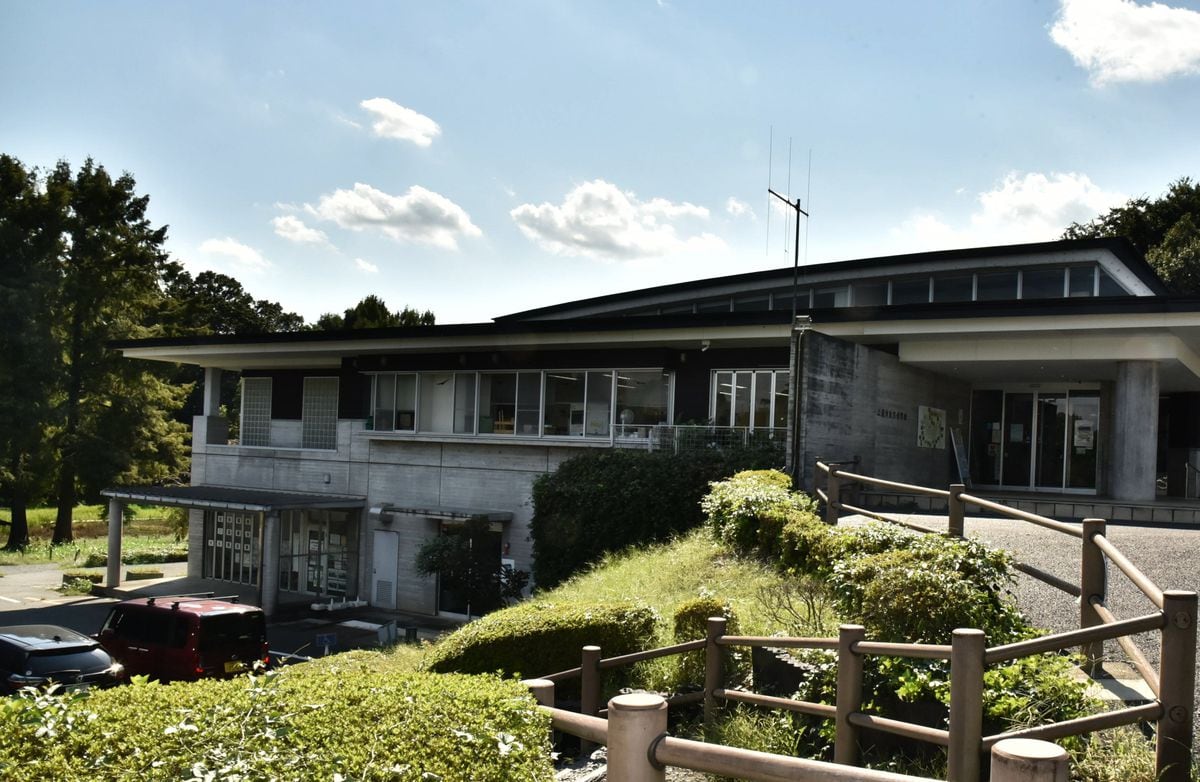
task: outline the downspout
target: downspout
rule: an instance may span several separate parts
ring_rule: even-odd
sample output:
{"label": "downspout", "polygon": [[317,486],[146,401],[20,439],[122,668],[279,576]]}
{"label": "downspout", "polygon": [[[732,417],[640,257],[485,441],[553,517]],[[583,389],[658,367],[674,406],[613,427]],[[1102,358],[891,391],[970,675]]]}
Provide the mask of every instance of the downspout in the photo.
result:
{"label": "downspout", "polygon": [[809,315],[795,316],[789,340],[789,391],[787,415],[787,427],[785,443],[785,471],[792,479],[794,488],[801,490],[804,471],[801,456],[803,452],[803,408],[801,402],[804,396],[803,379],[804,348],[805,344],[804,335],[813,326]]}

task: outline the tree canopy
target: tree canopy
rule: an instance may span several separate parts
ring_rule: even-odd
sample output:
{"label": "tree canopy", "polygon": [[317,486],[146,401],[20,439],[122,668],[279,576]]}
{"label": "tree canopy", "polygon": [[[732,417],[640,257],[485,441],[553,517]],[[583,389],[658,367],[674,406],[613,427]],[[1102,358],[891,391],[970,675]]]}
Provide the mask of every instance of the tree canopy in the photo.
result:
{"label": "tree canopy", "polygon": [[353,307],[344,311],[344,315],[329,313],[323,314],[317,321],[314,328],[318,330],[337,330],[435,325],[435,317],[433,312],[428,310],[421,312],[407,306],[393,312],[380,297],[370,294]]}
{"label": "tree canopy", "polygon": [[1179,294],[1200,295],[1200,185],[1185,176],[1169,184],[1167,192],[1157,199],[1142,197],[1132,199],[1087,223],[1074,223],[1066,229],[1062,238],[1069,239],[1124,236],[1143,254],[1170,290]]}

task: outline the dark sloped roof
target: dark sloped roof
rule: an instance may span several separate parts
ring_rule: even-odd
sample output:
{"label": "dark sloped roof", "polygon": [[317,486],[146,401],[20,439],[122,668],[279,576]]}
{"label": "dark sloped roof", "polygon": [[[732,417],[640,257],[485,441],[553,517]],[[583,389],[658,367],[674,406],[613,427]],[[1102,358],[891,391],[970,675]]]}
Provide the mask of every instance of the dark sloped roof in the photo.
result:
{"label": "dark sloped roof", "polygon": [[291,509],[320,508],[357,508],[365,506],[365,498],[360,496],[313,494],[233,487],[213,486],[130,486],[109,488],[101,492],[105,497],[148,504],[199,508],[267,512]]}

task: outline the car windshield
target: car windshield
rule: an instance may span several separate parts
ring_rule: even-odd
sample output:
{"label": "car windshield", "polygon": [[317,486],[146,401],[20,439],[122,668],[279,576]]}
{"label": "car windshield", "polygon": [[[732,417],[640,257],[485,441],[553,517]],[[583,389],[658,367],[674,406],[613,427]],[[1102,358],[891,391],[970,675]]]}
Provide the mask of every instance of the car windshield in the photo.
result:
{"label": "car windshield", "polygon": [[242,613],[206,617],[203,619],[199,645],[202,650],[210,650],[250,642],[262,642],[265,637],[263,615],[256,613],[243,614]]}
{"label": "car windshield", "polygon": [[26,663],[26,669],[31,676],[50,676],[60,673],[76,671],[82,674],[94,673],[106,669],[112,665],[112,660],[104,650],[97,647],[90,648],[76,647],[67,649],[30,653]]}

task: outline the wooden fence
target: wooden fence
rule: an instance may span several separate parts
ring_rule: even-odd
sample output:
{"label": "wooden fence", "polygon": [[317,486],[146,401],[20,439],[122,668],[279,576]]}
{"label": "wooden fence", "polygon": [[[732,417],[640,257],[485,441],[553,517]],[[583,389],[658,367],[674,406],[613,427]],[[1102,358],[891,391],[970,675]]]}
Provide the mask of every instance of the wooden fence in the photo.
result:
{"label": "wooden fence", "polygon": [[[603,659],[599,646],[584,646],[580,666],[533,680],[533,688],[552,715],[554,727],[590,742],[611,744],[612,731],[600,717],[601,671],[662,657],[705,649],[704,691],[666,699],[667,704],[703,703],[706,724],[721,703],[744,703],[835,720],[834,764],[755,752],[661,736],[649,745],[651,767],[670,765],[753,780],[814,779],[912,780],[918,778],[857,768],[860,730],[864,728],[947,747],[949,781],[975,782],[981,778],[981,760],[990,751],[995,775],[997,760],[1022,755],[1013,749],[1027,739],[1053,740],[1143,722],[1156,724],[1156,771],[1161,782],[1186,782],[1190,777],[1195,677],[1197,593],[1161,590],[1106,538],[1104,520],[1088,519],[1080,527],[1022,511],[966,493],[962,484],[944,490],[908,485],[852,473],[818,461],[817,472],[826,476],[825,486],[816,491],[825,504],[825,521],[835,525],[842,510],[932,533],[940,531],[890,518],[841,501],[841,490],[851,482],[947,499],[950,535],[962,537],[966,507],[971,505],[1080,539],[1082,546],[1079,585],[1019,562],[1018,570],[1081,599],[1078,630],[988,648],[983,631],[967,628],[955,630],[949,645],[872,642],[860,625],[841,625],[838,638],[788,638],[727,635],[724,618],[709,618],[705,639]],[[1102,664],[1105,640],[1117,640],[1156,698],[1151,703],[994,735],[983,735],[983,675],[987,666],[1029,656],[1079,647],[1090,669]],[[951,677],[948,730],[862,713],[864,658],[869,655],[949,660]],[[773,697],[724,686],[722,659],[731,646],[835,650],[838,659],[836,705]],[[1143,616],[1118,620],[1106,606],[1106,561],[1111,563],[1146,595],[1155,610]],[[553,708],[553,683],[579,678],[582,696],[579,714]],[[1162,643],[1158,670],[1154,669],[1129,636],[1158,630]],[[632,711],[655,711],[653,707],[636,704]],[[1016,766],[1033,768],[1025,757]],[[1029,750],[1042,758],[1043,748]]]}

